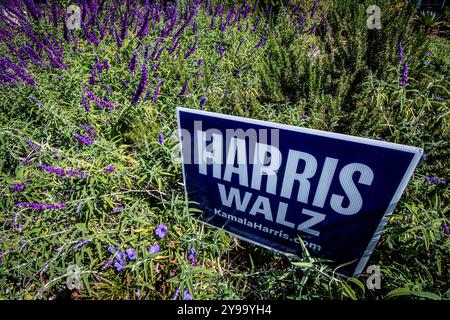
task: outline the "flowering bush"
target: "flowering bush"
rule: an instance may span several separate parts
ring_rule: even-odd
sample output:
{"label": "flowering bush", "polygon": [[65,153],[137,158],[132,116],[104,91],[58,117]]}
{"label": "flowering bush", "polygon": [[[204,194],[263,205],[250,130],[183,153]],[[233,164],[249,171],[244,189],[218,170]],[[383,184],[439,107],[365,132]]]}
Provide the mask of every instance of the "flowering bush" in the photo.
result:
{"label": "flowering bush", "polygon": [[[81,270],[82,289],[69,292],[73,298],[178,299],[243,298],[358,298],[383,297],[392,290],[405,287],[412,294],[443,297],[448,287],[448,214],[449,140],[448,123],[449,81],[448,40],[412,31],[413,8],[390,0],[382,3],[383,30],[367,30],[365,11],[372,1],[284,1],[271,8],[267,2],[198,0],[169,2],[161,1],[77,1],[81,11],[80,29],[67,28],[66,1],[33,2],[28,1],[5,1],[4,25],[0,26],[0,207],[2,227],[0,231],[0,298],[53,298],[67,294],[67,267],[76,264]],[[412,179],[370,262],[382,266],[384,288],[372,294],[364,290],[363,280],[338,278],[324,263],[314,260],[302,266],[292,264],[289,258],[240,242],[221,231],[207,227],[192,219],[184,198],[181,167],[171,159],[176,142],[170,137],[176,127],[175,106],[195,108],[414,145],[425,149],[427,157]]]}

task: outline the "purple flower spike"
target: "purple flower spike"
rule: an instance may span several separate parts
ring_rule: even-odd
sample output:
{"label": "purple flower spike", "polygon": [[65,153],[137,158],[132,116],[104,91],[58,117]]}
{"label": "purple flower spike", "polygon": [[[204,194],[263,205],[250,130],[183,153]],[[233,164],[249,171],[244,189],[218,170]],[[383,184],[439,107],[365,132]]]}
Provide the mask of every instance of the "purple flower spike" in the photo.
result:
{"label": "purple flower spike", "polygon": [[404,88],[407,84],[408,80],[408,62],[406,61],[403,66],[402,76],[401,83]]}
{"label": "purple flower spike", "polygon": [[134,72],[136,65],[136,58],[137,54],[138,53],[134,52],[130,60],[129,65],[128,64],[130,74],[132,74]]}
{"label": "purple flower spike", "polygon": [[162,132],[160,134],[159,132],[158,139],[159,143],[162,145],[164,142],[164,136]]}
{"label": "purple flower spike", "polygon": [[10,188],[12,188],[14,192],[19,192],[23,191],[28,183],[27,182],[23,182],[21,183],[15,184]]}
{"label": "purple flower spike", "polygon": [[178,288],[177,288],[174,294],[173,300],[177,300],[180,292]]}
{"label": "purple flower spike", "polygon": [[203,96],[200,100],[200,108],[204,108],[204,106],[206,102],[207,99],[205,95],[204,98]]}
{"label": "purple flower spike", "polygon": [[40,151],[41,149],[40,147],[36,145],[27,138],[25,137],[23,137],[23,138],[28,145],[33,149],[36,151]]}
{"label": "purple flower spike", "polygon": [[159,224],[155,230],[155,235],[162,239],[167,233],[167,227],[165,225],[161,224],[160,225]]}
{"label": "purple flower spike", "polygon": [[103,62],[103,68],[106,70],[110,70],[110,66],[107,59],[104,59]]}
{"label": "purple flower spike", "polygon": [[84,134],[74,134],[74,137],[78,140],[84,144],[88,145],[92,145],[94,142],[95,141],[94,138],[91,137]]}
{"label": "purple flower spike", "polygon": [[403,48],[403,44],[402,41],[400,41],[398,46],[399,54],[399,64],[402,64],[404,56]]}

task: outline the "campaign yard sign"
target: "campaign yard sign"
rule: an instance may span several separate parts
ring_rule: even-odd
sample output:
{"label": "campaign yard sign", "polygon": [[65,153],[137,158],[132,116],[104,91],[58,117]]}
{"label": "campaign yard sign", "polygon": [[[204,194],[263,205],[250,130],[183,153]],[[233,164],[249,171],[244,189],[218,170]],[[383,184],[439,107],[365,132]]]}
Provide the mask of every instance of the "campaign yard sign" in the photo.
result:
{"label": "campaign yard sign", "polygon": [[363,270],[380,236],[380,232],[387,221],[386,216],[392,213],[423,153],[423,149],[393,143],[233,116],[177,107],[177,114],[185,190],[191,206],[200,209],[196,214],[201,221],[213,226],[224,229],[233,235],[252,243],[281,252],[302,255],[299,235],[313,256],[331,260],[334,266],[342,266],[337,272],[346,275],[358,276]]}

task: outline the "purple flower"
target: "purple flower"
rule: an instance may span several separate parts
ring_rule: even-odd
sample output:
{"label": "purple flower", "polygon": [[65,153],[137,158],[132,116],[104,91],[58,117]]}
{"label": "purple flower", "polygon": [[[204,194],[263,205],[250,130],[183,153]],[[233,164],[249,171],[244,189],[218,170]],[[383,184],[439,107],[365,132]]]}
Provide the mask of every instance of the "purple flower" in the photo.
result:
{"label": "purple flower", "polygon": [[160,225],[159,224],[155,230],[155,235],[162,239],[167,233],[167,227],[165,225],[161,224]]}
{"label": "purple flower", "polygon": [[75,133],[74,136],[75,138],[84,144],[88,145],[92,145],[94,143],[95,139],[87,135],[83,134],[79,134]]}
{"label": "purple flower", "polygon": [[98,106],[103,107],[111,108],[112,109],[117,107],[116,105],[108,101],[100,99],[93,94],[84,84],[81,84],[85,91],[87,95],[89,100],[93,100]]}
{"label": "purple flower", "polygon": [[12,188],[14,192],[19,192],[23,191],[26,186],[29,183],[25,182],[21,182],[23,183],[14,184],[11,188]]}
{"label": "purple flower", "polygon": [[37,103],[39,107],[43,107],[43,103],[39,100],[33,96],[29,97],[32,99]]}
{"label": "purple flower", "polygon": [[86,125],[80,125],[80,128],[84,129],[87,132],[92,136],[96,136],[97,133],[93,128]]}
{"label": "purple flower", "polygon": [[118,248],[117,246],[111,247],[110,245],[107,249],[107,251],[111,253],[112,254],[116,252]]}
{"label": "purple flower", "polygon": [[309,116],[305,114],[301,116],[300,120],[306,120],[308,117]]}
{"label": "purple flower", "polygon": [[119,273],[123,268],[127,267],[126,266],[126,262],[125,261],[121,261],[116,259],[114,259],[114,266]]}
{"label": "purple flower", "polygon": [[435,98],[437,101],[443,101],[444,100],[440,95],[436,95]]}
{"label": "purple flower", "polygon": [[174,294],[173,300],[177,300],[178,297],[180,292],[178,288],[177,288]]}
{"label": "purple flower", "polygon": [[403,47],[402,41],[400,41],[398,46],[399,56],[399,63],[400,65],[403,61],[404,56]]}
{"label": "purple flower", "polygon": [[103,62],[103,68],[107,70],[110,70],[110,66],[107,59],[104,59]]}
{"label": "purple flower", "polygon": [[406,60],[403,67],[401,83],[404,88],[407,84],[408,78],[408,63]]}
{"label": "purple flower", "polygon": [[111,93],[112,95],[113,91],[110,87],[105,84],[102,84],[103,87],[107,90],[110,95]]}
{"label": "purple flower", "polygon": [[[114,268],[115,266],[117,271],[121,271],[126,266],[126,262],[127,254],[124,253],[120,251],[116,253],[116,258],[114,258]],[[108,247],[108,251],[112,252],[112,250],[110,251]],[[115,250],[117,250],[117,247],[115,247]]]}
{"label": "purple flower", "polygon": [[134,248],[130,248],[126,250],[126,252],[128,259],[133,260],[137,259],[136,258],[136,250]]}
{"label": "purple flower", "polygon": [[164,142],[164,136],[162,132],[160,134],[159,132],[158,139],[159,143],[162,145]]}
{"label": "purple flower", "polygon": [[26,202],[22,202],[20,203],[16,203],[15,206],[20,207],[30,207],[34,209],[35,211],[46,210],[54,210],[62,208],[63,208],[67,205],[64,202],[60,203],[51,204],[33,203]]}
{"label": "purple flower", "polygon": [[80,170],[66,170],[41,164],[37,166],[46,172],[46,173],[55,174],[62,176],[66,176],[70,177],[71,176],[78,175],[81,173]]}
{"label": "purple flower", "polygon": [[25,137],[23,137],[23,138],[28,145],[33,149],[37,151],[40,151],[41,149],[40,147],[35,144]]}
{"label": "purple flower", "polygon": [[162,83],[162,81],[159,81],[156,86],[155,92],[153,97],[152,102],[154,105],[157,101],[158,97],[160,94],[160,87]]}
{"label": "purple flower", "polygon": [[123,210],[124,208],[124,206],[118,206],[114,208],[113,207],[113,212],[119,212]]}
{"label": "purple flower", "polygon": [[183,300],[192,300],[192,298],[188,290],[186,289],[184,292],[183,296]]}
{"label": "purple flower", "polygon": [[80,249],[88,243],[91,241],[89,240],[84,240],[75,245],[75,247],[76,249]]}
{"label": "purple flower", "polygon": [[181,91],[178,95],[179,96],[184,96],[186,95],[188,82],[189,79],[186,79],[184,83]]}
{"label": "purple flower", "polygon": [[447,183],[443,180],[436,177],[425,176],[424,179],[426,181],[431,182],[435,184],[443,184]]}
{"label": "purple flower", "polygon": [[145,61],[142,67],[142,68],[142,70],[141,79],[137,89],[133,97],[132,98],[131,102],[134,106],[136,104],[145,88],[145,86],[147,82],[148,79],[147,78],[148,75],[147,70],[147,65]]}
{"label": "purple flower", "polygon": [[105,270],[106,268],[110,266],[113,262],[113,260],[109,260],[108,262],[107,260],[107,263],[101,267],[101,271]]}
{"label": "purple flower", "polygon": [[152,91],[150,88],[148,91],[147,89],[147,92],[145,96],[145,99],[143,100],[147,101],[149,98]]}
{"label": "purple flower", "polygon": [[200,108],[203,108],[206,102],[207,98],[206,96],[205,96],[201,98],[200,101]]}
{"label": "purple flower", "polygon": [[433,54],[431,53],[433,52],[429,51],[425,54],[429,57]]}
{"label": "purple flower", "polygon": [[204,62],[205,61],[201,58],[199,58],[197,62],[198,66],[202,66]]}
{"label": "purple flower", "polygon": [[89,103],[86,99],[84,95],[82,93],[81,97],[82,95],[82,100],[83,106],[86,112],[89,112],[90,110]]}
{"label": "purple flower", "polygon": [[192,261],[196,259],[197,257],[197,253],[195,249],[196,248],[192,248],[188,250],[188,260]]}
{"label": "purple flower", "polygon": [[111,173],[115,171],[115,167],[112,165],[110,165],[106,167],[105,171],[109,173]]}
{"label": "purple flower", "polygon": [[134,52],[131,58],[128,66],[130,74],[132,74],[134,72],[136,65],[136,58],[137,54],[138,53]]}
{"label": "purple flower", "polygon": [[116,57],[118,61],[119,66],[121,63],[122,65],[122,60],[119,53],[117,51],[116,53]]}
{"label": "purple flower", "polygon": [[449,235],[450,233],[450,231],[449,226],[445,223],[443,223],[442,226],[446,235]]}
{"label": "purple flower", "polygon": [[148,251],[150,254],[159,253],[160,251],[160,247],[157,243],[153,245],[148,249]]}
{"label": "purple flower", "polygon": [[121,81],[125,88],[129,88],[129,85],[125,80],[121,80]]}

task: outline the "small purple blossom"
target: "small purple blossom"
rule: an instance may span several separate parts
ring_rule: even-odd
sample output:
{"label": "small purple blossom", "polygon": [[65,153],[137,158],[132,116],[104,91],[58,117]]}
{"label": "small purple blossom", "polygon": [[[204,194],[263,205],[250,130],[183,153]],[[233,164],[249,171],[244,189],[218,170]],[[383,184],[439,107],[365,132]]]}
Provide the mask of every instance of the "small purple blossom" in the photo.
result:
{"label": "small purple blossom", "polygon": [[84,240],[75,245],[76,250],[77,249],[80,249],[84,246],[90,242],[90,240]]}
{"label": "small purple blossom", "polygon": [[181,91],[178,95],[179,96],[184,96],[186,95],[188,82],[189,79],[186,79],[184,83]]}
{"label": "small purple blossom", "polygon": [[90,110],[89,103],[86,99],[86,98],[83,94],[81,95],[82,99],[83,106],[86,112],[89,112]]}
{"label": "small purple blossom", "polygon": [[183,300],[192,300],[192,297],[187,289],[184,291],[183,298]]}
{"label": "small purple blossom", "polygon": [[425,54],[429,57],[432,55],[432,51],[429,51]]}
{"label": "small purple blossom", "polygon": [[134,248],[130,248],[126,250],[126,252],[128,259],[133,260],[137,259],[136,258],[136,250]]}
{"label": "small purple blossom", "polygon": [[96,136],[97,134],[97,133],[92,127],[85,125],[80,125],[80,128],[84,129],[87,132],[92,136]]}
{"label": "small purple blossom", "polygon": [[110,165],[106,167],[105,170],[106,172],[111,173],[115,171],[115,167],[112,165]]}
{"label": "small purple blossom", "polygon": [[196,259],[197,257],[197,253],[195,249],[196,248],[192,248],[188,250],[188,260],[192,261]]}
{"label": "small purple blossom", "polygon": [[160,134],[159,132],[158,138],[158,142],[162,145],[164,142],[164,136],[162,132]]}
{"label": "small purple blossom", "polygon": [[84,144],[88,145],[92,145],[94,143],[95,139],[87,135],[83,134],[79,134],[75,133],[74,136],[75,138]]}
{"label": "small purple blossom", "polygon": [[444,224],[443,222],[442,227],[446,235],[450,235],[450,231],[449,227],[445,222]]}
{"label": "small purple blossom", "polygon": [[105,84],[102,84],[103,87],[107,90],[110,95],[111,93],[112,95],[113,91],[110,87]]}
{"label": "small purple blossom", "polygon": [[201,98],[200,101],[200,108],[204,108],[204,106],[207,100],[207,97],[205,96]]}
{"label": "small purple blossom", "polygon": [[12,188],[14,192],[19,192],[23,191],[28,183],[26,182],[21,182],[23,183],[18,183],[13,185],[11,188]]}
{"label": "small purple blossom", "polygon": [[156,242],[155,244],[151,246],[148,250],[148,251],[150,254],[159,253],[160,251],[160,247]]}
{"label": "small purple blossom", "polygon": [[177,300],[180,292],[178,288],[177,288],[174,294],[173,300]]}
{"label": "small purple blossom", "polygon": [[443,180],[436,177],[426,176],[424,178],[425,181],[431,182],[435,184],[444,184],[447,183]]}
{"label": "small purple blossom", "polygon": [[114,262],[114,266],[119,273],[123,268],[127,267],[126,266],[126,262],[124,261],[119,260],[115,259]]}
{"label": "small purple blossom", "polygon": [[125,80],[121,80],[121,81],[125,88],[129,88],[129,85]]}
{"label": "small purple blossom", "polygon": [[167,229],[166,225],[160,224],[160,226],[159,224],[155,230],[155,235],[162,239],[167,233]]}
{"label": "small purple blossom", "polygon": [[106,70],[110,70],[110,66],[107,59],[104,59],[103,62],[103,68]]}
{"label": "small purple blossom", "polygon": [[300,120],[304,120],[308,119],[308,115],[304,114],[303,114],[300,119]]}
{"label": "small purple blossom", "polygon": [[123,211],[124,207],[125,206],[118,206],[114,208],[113,207],[113,212],[118,212]]}
{"label": "small purple blossom", "polygon": [[63,208],[66,206],[65,202],[52,204],[32,203],[26,202],[22,202],[20,203],[16,203],[15,206],[18,207],[30,207],[34,209],[35,211],[48,210],[54,210],[58,209]]}

